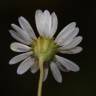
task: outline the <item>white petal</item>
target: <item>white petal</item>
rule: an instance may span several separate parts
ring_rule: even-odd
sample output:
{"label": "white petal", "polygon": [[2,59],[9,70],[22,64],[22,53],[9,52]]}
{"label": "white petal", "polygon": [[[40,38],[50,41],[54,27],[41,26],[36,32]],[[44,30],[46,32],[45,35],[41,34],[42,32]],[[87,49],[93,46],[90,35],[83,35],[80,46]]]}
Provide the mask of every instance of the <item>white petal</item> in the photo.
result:
{"label": "white petal", "polygon": [[34,59],[30,57],[29,57],[23,61],[19,66],[17,70],[17,74],[21,75],[25,73],[30,67],[31,69],[31,67],[34,63]]}
{"label": "white petal", "polygon": [[60,70],[64,72],[69,72],[69,70],[68,70],[58,62],[56,62],[57,65]]}
{"label": "white petal", "polygon": [[19,34],[28,42],[29,42],[29,45],[32,41],[32,40],[29,36],[27,32],[23,30],[18,26],[14,24],[11,24],[12,28]]}
{"label": "white petal", "polygon": [[50,65],[50,66],[53,76],[57,82],[61,83],[62,81],[62,77],[60,72],[58,68],[54,62],[53,61]]}
{"label": "white petal", "polygon": [[48,10],[45,10],[43,14],[44,19],[43,20],[45,19],[44,24],[45,22],[44,26],[46,27],[43,27],[44,31],[44,33],[47,35],[45,36],[49,35],[48,36],[50,35],[51,25],[52,21],[51,23],[51,16]]}
{"label": "white petal", "polygon": [[47,79],[48,75],[48,70],[50,69],[46,68],[44,70],[44,75],[43,82]]}
{"label": "white petal", "polygon": [[55,42],[60,43],[58,42],[62,42],[62,40],[68,36],[68,35],[74,31],[76,24],[77,23],[73,22],[67,25],[67,26],[63,28],[56,38],[55,41]]}
{"label": "white petal", "polygon": [[31,55],[32,55],[32,52],[26,52],[28,53],[24,53],[16,56],[12,58],[9,62],[10,66],[11,65],[15,64],[25,59]]}
{"label": "white petal", "polygon": [[9,32],[13,38],[20,42],[24,44],[27,44],[28,46],[29,42],[28,42],[19,34],[13,30],[9,30]]}
{"label": "white petal", "polygon": [[10,45],[11,50],[12,50],[16,52],[26,52],[31,50],[31,47],[28,46],[20,43],[15,42]]}
{"label": "white petal", "polygon": [[79,28],[75,28],[73,32],[72,32],[67,36],[65,37],[67,38],[62,39],[61,43],[58,44],[62,46],[64,46],[62,47],[69,45],[69,43],[71,43],[74,38],[79,32]]}
{"label": "white petal", "polygon": [[79,53],[84,49],[81,47],[77,47],[67,50],[59,50],[60,53],[69,54],[75,54]]}
{"label": "white petal", "polygon": [[43,36],[43,32],[41,27],[40,29],[41,26],[40,25],[41,22],[40,19],[42,16],[43,12],[40,10],[36,10],[35,17],[36,26],[38,31],[41,36]]}
{"label": "white petal", "polygon": [[70,71],[72,71],[76,72],[80,70],[79,66],[77,65],[73,62],[67,59],[60,56],[56,56],[58,55],[55,56],[58,62],[59,62],[66,68]]}
{"label": "white petal", "polygon": [[51,16],[48,10],[45,10],[43,13],[41,10],[37,10],[35,16],[36,24],[38,31],[41,36],[49,36],[49,34],[51,27]]}
{"label": "white petal", "polygon": [[80,45],[80,43],[82,40],[83,39],[82,36],[77,36],[79,37],[76,37],[72,40],[73,41],[66,46],[62,48],[64,49],[70,49],[76,47],[79,43]]}
{"label": "white petal", "polygon": [[30,70],[33,74],[37,72],[39,70],[39,66],[35,63],[34,64],[31,68]]}
{"label": "white petal", "polygon": [[29,23],[25,18],[21,16],[21,18],[20,16],[18,20],[20,24],[24,31],[25,30],[27,32],[32,39],[36,39],[36,36],[33,30],[33,29]]}
{"label": "white petal", "polygon": [[56,31],[58,26],[58,20],[56,15],[54,11],[51,15],[51,23],[52,21],[51,26],[50,34],[49,34],[51,38],[52,38]]}

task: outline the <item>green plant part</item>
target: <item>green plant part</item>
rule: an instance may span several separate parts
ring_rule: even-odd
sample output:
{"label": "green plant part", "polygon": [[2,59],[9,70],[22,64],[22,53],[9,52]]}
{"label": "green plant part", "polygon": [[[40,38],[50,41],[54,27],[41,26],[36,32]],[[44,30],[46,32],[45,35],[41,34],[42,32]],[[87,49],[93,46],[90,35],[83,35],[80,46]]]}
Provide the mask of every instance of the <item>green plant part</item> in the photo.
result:
{"label": "green plant part", "polygon": [[38,37],[37,39],[33,41],[32,48],[32,49],[34,56],[36,56],[37,59],[42,58],[43,60],[43,62],[51,61],[54,57],[57,52],[57,50],[59,46],[55,43],[53,39],[51,39],[43,37]]}
{"label": "green plant part", "polygon": [[32,51],[34,55],[37,59],[39,63],[40,72],[40,76],[38,88],[38,96],[41,96],[42,92],[42,84],[44,72],[43,73],[44,69],[43,71],[43,66],[44,62],[47,62],[52,60],[57,52],[57,50],[59,46],[55,43],[53,39],[42,37],[38,37],[37,39],[33,41],[32,46]]}

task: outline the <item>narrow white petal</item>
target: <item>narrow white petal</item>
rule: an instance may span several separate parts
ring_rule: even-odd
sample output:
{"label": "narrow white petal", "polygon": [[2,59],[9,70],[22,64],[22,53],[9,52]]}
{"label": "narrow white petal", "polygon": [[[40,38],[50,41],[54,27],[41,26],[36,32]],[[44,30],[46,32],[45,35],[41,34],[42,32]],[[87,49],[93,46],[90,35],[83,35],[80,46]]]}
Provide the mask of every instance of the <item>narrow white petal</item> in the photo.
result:
{"label": "narrow white petal", "polygon": [[67,36],[65,36],[67,37],[63,39],[62,38],[61,43],[58,44],[64,47],[68,45],[70,44],[68,43],[71,43],[74,38],[79,32],[79,28],[75,28],[73,32],[72,32]]}
{"label": "narrow white petal", "polygon": [[31,55],[32,55],[32,52],[26,52],[28,53],[24,53],[16,56],[12,58],[9,62],[10,66],[11,65],[15,64],[25,59]]}
{"label": "narrow white petal", "polygon": [[[76,47],[72,49],[69,53],[70,54],[75,54],[79,53],[84,49],[81,47]],[[68,53],[67,52],[67,54],[68,54]]]}
{"label": "narrow white petal", "polygon": [[36,36],[33,30],[33,29],[29,23],[25,18],[21,16],[21,18],[20,16],[18,20],[23,30],[25,30],[29,35],[32,39],[36,39]]}
{"label": "narrow white petal", "polygon": [[42,28],[39,28],[43,26],[40,26],[41,20],[40,20],[42,16],[43,12],[40,10],[36,10],[35,17],[36,26],[38,31],[41,36],[43,36],[43,32]]}
{"label": "narrow white petal", "polygon": [[55,56],[58,62],[62,64],[62,65],[70,71],[72,71],[76,72],[80,70],[79,66],[77,65],[73,62],[67,59],[57,55]]}
{"label": "narrow white petal", "polygon": [[9,30],[10,35],[15,39],[20,42],[24,44],[27,44],[28,46],[29,42],[28,42],[19,34],[13,30]]}
{"label": "narrow white petal", "polygon": [[21,75],[25,73],[30,67],[31,69],[31,67],[34,63],[34,59],[30,57],[29,57],[23,61],[19,66],[17,70],[17,74]]}
{"label": "narrow white petal", "polygon": [[67,26],[63,28],[56,38],[55,41],[55,42],[59,43],[60,42],[65,38],[71,33],[74,31],[76,24],[77,23],[73,22],[67,25]]}
{"label": "narrow white petal", "polygon": [[53,36],[55,33],[57,29],[58,25],[58,20],[56,15],[54,11],[51,15],[51,23],[52,21],[51,26],[50,35],[49,33],[50,37],[54,37]]}
{"label": "narrow white petal", "polygon": [[82,36],[77,36],[79,37],[75,37],[72,41],[73,42],[71,42],[66,46],[62,48],[66,49],[70,49],[76,47],[79,43],[80,45],[80,43],[82,40],[83,39]]}
{"label": "narrow white petal", "polygon": [[57,66],[53,61],[50,65],[51,70],[54,78],[57,82],[61,83],[62,81],[62,77],[60,72]]}
{"label": "narrow white petal", "polygon": [[31,50],[31,47],[28,46],[17,42],[15,42],[10,45],[11,50],[12,50],[16,52],[26,52]]}
{"label": "narrow white petal", "polygon": [[75,54],[79,53],[84,49],[81,47],[76,47],[71,49],[65,50],[63,50],[59,49],[60,54],[61,53],[68,54]]}
{"label": "narrow white petal", "polygon": [[33,74],[37,72],[39,70],[39,66],[35,63],[34,64],[31,68],[30,70]]}
{"label": "narrow white petal", "polygon": [[45,24],[43,26],[44,34],[49,37],[50,36],[51,26],[51,16],[48,10],[45,10],[43,14],[43,22],[44,20],[43,24]]}
{"label": "narrow white petal", "polygon": [[44,75],[43,82],[47,79],[48,75],[48,70],[50,69],[46,68],[44,70]]}
{"label": "narrow white petal", "polygon": [[19,34],[27,41],[30,43],[32,42],[32,40],[29,36],[28,33],[15,24],[11,24],[12,28]]}
{"label": "narrow white petal", "polygon": [[51,27],[51,16],[48,10],[45,10],[43,13],[41,10],[37,10],[35,16],[36,24],[38,31],[41,36],[49,36],[49,34]]}
{"label": "narrow white petal", "polygon": [[69,72],[69,70],[68,70],[58,62],[56,62],[57,65],[60,70],[64,72]]}

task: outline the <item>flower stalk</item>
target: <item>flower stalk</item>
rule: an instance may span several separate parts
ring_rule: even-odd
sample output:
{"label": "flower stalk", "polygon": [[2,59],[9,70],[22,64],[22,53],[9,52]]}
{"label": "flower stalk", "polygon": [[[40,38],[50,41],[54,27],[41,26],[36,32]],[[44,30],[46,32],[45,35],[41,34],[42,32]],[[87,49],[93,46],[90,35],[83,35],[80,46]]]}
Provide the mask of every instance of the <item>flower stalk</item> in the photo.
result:
{"label": "flower stalk", "polygon": [[43,71],[43,59],[40,58],[39,61],[40,73],[40,75],[38,85],[38,96],[42,96],[42,91],[43,79],[44,72]]}

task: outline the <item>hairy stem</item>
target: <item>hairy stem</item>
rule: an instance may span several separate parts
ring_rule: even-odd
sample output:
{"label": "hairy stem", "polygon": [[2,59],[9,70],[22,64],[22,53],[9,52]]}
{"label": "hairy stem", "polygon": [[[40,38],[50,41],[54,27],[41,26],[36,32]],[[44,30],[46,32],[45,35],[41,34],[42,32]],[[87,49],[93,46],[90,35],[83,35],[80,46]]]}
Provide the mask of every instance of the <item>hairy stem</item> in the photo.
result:
{"label": "hairy stem", "polygon": [[44,74],[43,69],[43,63],[42,59],[39,59],[39,61],[40,73],[39,81],[38,88],[38,96],[42,96],[42,89],[43,77],[43,72]]}

